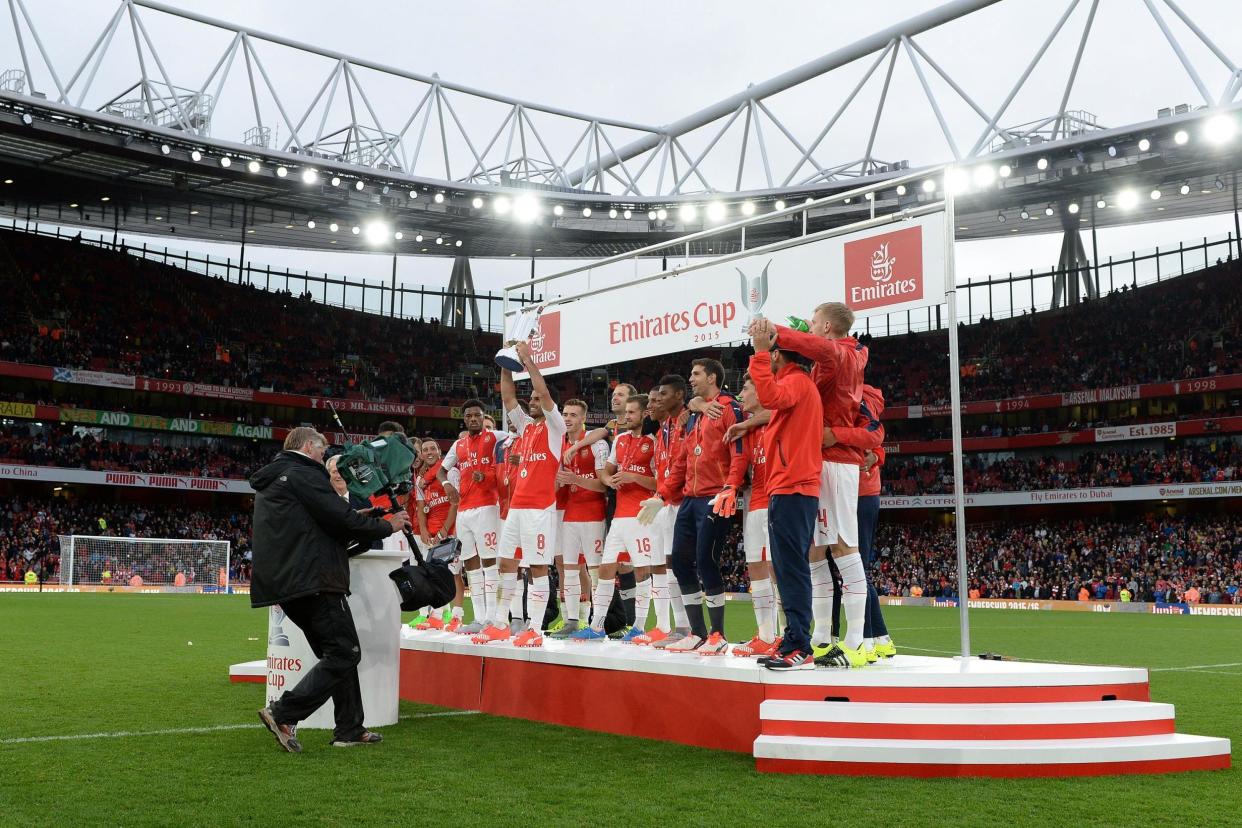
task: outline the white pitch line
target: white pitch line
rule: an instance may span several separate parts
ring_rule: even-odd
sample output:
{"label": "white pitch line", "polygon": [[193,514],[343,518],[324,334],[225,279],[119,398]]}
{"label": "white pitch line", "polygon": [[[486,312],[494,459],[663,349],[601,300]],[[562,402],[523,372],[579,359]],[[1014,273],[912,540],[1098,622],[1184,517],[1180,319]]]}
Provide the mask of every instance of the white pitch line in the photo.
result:
{"label": "white pitch line", "polygon": [[1242,666],[1242,662],[1235,662],[1233,663],[1225,663],[1176,667],[1149,668],[1151,672],[1178,671],[1195,671],[1225,667],[1237,667]]}
{"label": "white pitch line", "polygon": [[[83,734],[53,735],[9,738],[0,740],[0,745],[20,744],[112,738],[199,734],[246,729],[262,728],[262,724],[257,722],[245,724],[232,724],[186,728],[167,729],[148,731],[118,731]],[[425,713],[400,716],[400,720],[475,715],[481,711],[468,710]]]}

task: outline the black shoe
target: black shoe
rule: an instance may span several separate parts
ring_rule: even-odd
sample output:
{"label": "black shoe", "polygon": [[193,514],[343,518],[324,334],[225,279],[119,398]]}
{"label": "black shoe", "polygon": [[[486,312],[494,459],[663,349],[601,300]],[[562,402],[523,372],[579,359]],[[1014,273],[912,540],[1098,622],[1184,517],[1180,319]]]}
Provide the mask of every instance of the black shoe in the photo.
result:
{"label": "black shoe", "polygon": [[795,650],[787,654],[778,654],[761,660],[762,665],[769,670],[811,670],[815,668],[815,662],[812,652],[808,650]]}
{"label": "black shoe", "polygon": [[814,659],[814,665],[823,667],[849,668],[851,665],[848,657],[838,644],[832,644],[826,653]]}
{"label": "black shoe", "polygon": [[301,753],[301,746],[296,737],[296,726],[277,723],[269,706],[258,711],[259,718],[275,737],[282,748],[286,751],[292,753]]}
{"label": "black shoe", "polygon": [[351,747],[363,745],[376,744],[382,741],[383,738],[381,734],[369,731],[365,731],[351,739],[335,739],[330,743],[334,747]]}

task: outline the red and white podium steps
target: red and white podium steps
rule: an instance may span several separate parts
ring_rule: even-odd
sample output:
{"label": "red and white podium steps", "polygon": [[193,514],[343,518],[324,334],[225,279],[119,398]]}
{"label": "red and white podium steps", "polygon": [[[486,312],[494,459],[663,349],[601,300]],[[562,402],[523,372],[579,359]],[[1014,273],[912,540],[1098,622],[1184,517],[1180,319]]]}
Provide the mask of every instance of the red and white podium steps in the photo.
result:
{"label": "red and white podium steps", "polygon": [[870,703],[765,701],[761,706],[761,734],[753,744],[757,770],[769,772],[926,777],[953,776],[1024,777],[1157,773],[1230,767],[1230,740],[1174,733],[1173,706],[1133,701],[1060,702],[1037,704],[874,704]]}
{"label": "red and white podium steps", "polygon": [[1139,668],[1055,664],[899,655],[863,669],[771,672],[749,659],[668,653],[609,641],[580,644],[547,639],[541,648],[519,649],[507,644],[473,645],[457,634],[405,630],[402,635],[400,695],[407,700],[586,729],[753,754],[758,771],[893,776],[1079,776],[1229,768],[1230,740],[1175,734],[1173,707],[1150,702],[1147,671]]}

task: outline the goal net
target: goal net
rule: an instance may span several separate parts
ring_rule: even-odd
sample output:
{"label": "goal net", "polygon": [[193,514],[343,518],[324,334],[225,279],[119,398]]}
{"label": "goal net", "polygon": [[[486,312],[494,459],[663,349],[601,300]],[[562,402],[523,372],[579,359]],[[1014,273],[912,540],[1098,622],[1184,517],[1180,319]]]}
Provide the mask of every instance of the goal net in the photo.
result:
{"label": "goal net", "polygon": [[59,583],[64,586],[152,587],[171,592],[228,592],[230,541],[60,535]]}

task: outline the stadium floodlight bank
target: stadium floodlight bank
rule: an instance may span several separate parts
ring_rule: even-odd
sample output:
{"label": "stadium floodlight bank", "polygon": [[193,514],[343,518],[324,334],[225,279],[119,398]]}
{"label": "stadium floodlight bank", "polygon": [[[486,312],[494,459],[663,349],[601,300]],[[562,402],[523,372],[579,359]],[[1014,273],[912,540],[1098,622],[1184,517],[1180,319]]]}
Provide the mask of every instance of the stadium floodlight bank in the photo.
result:
{"label": "stadium floodlight bank", "polygon": [[229,592],[229,569],[231,542],[222,540],[211,540],[60,535],[59,583],[65,588],[80,586],[103,587],[140,587],[164,592],[225,593]]}

